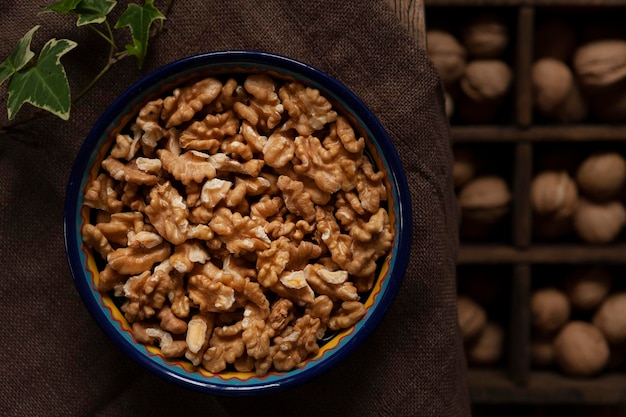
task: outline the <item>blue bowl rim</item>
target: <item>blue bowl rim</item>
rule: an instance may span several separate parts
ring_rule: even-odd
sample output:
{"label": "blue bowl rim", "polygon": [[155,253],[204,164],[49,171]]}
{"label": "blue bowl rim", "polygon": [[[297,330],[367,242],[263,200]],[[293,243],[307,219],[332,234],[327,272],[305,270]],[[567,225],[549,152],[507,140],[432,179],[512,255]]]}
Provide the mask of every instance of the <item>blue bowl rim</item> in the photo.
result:
{"label": "blue bowl rim", "polygon": [[[317,68],[292,58],[272,53],[248,50],[234,50],[203,53],[186,57],[167,64],[147,74],[129,87],[115,100],[106,109],[93,126],[78,152],[73,165],[66,190],[63,229],[67,259],[75,285],[86,307],[101,329],[123,352],[145,369],[180,386],[207,393],[222,395],[235,395],[268,393],[299,385],[320,375],[344,359],[367,339],[386,314],[404,279],[409,257],[412,237],[412,208],[409,187],[399,156],[386,131],[378,119],[359,97],[338,80]],[[389,179],[395,188],[398,208],[398,229],[403,233],[398,238],[398,245],[395,262],[389,272],[393,277],[374,308],[375,312],[354,336],[334,354],[306,372],[294,376],[287,372],[281,380],[240,386],[228,386],[207,381],[202,383],[177,374],[158,364],[147,355],[138,353],[119,333],[112,325],[94,300],[79,255],[79,242],[77,236],[76,218],[79,214],[78,200],[81,192],[81,179],[88,166],[92,154],[102,135],[126,103],[133,100],[139,93],[173,75],[198,66],[212,63],[228,65],[248,64],[268,66],[288,70],[316,83],[325,90],[341,98],[350,110],[361,117],[372,135],[371,140],[376,142],[389,166]]]}

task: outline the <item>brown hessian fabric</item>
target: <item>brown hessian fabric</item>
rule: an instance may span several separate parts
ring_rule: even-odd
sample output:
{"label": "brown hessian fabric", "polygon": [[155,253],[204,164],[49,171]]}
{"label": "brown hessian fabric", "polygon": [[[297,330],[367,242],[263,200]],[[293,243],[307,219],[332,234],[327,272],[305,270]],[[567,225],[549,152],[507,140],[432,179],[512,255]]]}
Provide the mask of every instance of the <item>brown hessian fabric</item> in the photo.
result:
{"label": "brown hessian fabric", "polygon": [[[457,248],[457,218],[451,176],[452,152],[440,81],[424,50],[417,46],[385,0],[337,1],[175,0],[163,30],[151,43],[144,68],[139,70],[133,58],[120,61],[73,107],[69,121],[47,116],[25,124],[20,134],[0,135],[0,364],[0,415],[5,416],[299,416],[468,416],[470,412],[465,359],[457,325],[455,260]],[[413,203],[413,244],[408,272],[393,306],[368,340],[336,367],[305,384],[276,393],[242,398],[216,396],[185,389],[150,373],[125,356],[96,325],[74,287],[65,255],[62,224],[65,189],[74,157],[92,125],[111,102],[141,76],[169,62],[196,53],[232,49],[260,50],[285,55],[312,65],[336,77],[358,95],[375,112],[395,143],[408,177]],[[53,0],[0,0],[0,61],[5,58],[20,37],[36,24],[42,25],[33,38],[32,49],[37,52],[50,37],[73,39],[79,46],[62,58],[74,93],[79,91],[100,71],[107,59],[108,45],[91,29],[76,26],[74,18],[53,13],[37,14]],[[112,19],[126,8],[126,1],[119,0]],[[6,107],[6,84],[0,89],[1,107]],[[6,111],[1,110],[0,125],[7,123]],[[164,7],[166,0],[156,0],[157,7]]]}

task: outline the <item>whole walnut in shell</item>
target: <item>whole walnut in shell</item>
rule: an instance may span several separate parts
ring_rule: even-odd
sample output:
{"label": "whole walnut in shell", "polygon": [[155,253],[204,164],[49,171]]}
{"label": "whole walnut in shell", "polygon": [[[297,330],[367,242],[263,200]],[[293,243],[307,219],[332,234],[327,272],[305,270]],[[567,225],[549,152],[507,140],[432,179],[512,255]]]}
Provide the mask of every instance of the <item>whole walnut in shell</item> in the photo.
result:
{"label": "whole walnut in shell", "polygon": [[507,184],[504,179],[498,176],[481,176],[473,179],[466,184],[460,191],[458,197],[459,204],[461,208],[463,218],[478,221],[485,223],[493,223],[497,222],[508,212],[511,199],[511,194]]}
{"label": "whole walnut in shell", "polygon": [[580,46],[575,52],[572,61],[573,68],[579,81],[582,86],[593,90],[609,87],[626,78],[626,40],[620,39],[603,39],[588,42]]}
{"label": "whole walnut in shell", "polygon": [[573,222],[576,233],[583,241],[593,244],[604,244],[614,241],[621,231],[626,221],[626,211],[621,203],[617,201],[602,203],[597,203],[584,199],[580,199],[578,207],[574,215]]}
{"label": "whole walnut in shell", "polygon": [[530,303],[531,324],[539,333],[548,334],[556,331],[569,319],[571,311],[569,300],[565,294],[557,288],[548,287],[534,290],[531,296]]}
{"label": "whole walnut in shell", "polygon": [[499,102],[509,90],[512,82],[513,76],[511,69],[507,63],[501,60],[495,59],[481,59],[469,62],[464,75],[460,80],[460,86],[463,93],[469,98],[475,102],[479,103],[484,102]]}
{"label": "whole walnut in shell", "polygon": [[543,58],[536,61],[531,67],[531,78],[534,96],[534,103],[537,111],[547,119],[565,123],[582,121],[587,117],[588,111],[587,103],[581,94],[570,69],[564,62],[553,58]]}
{"label": "whole walnut in shell", "polygon": [[608,151],[606,152],[596,152],[586,157],[579,166],[576,175],[576,180],[581,191],[587,196],[593,199],[602,200],[607,200],[615,197],[623,188],[626,183],[626,159],[620,154],[616,152]]}
{"label": "whole walnut in shell", "polygon": [[462,336],[464,341],[468,341],[473,339],[479,335],[484,329],[487,323],[487,314],[484,308],[471,298],[460,294],[457,298],[457,308],[459,324]]}
{"label": "whole walnut in shell", "polygon": [[502,355],[504,339],[504,332],[501,326],[494,322],[488,322],[483,330],[476,339],[466,346],[466,354],[469,363],[479,365],[492,365],[500,360]]}
{"label": "whole walnut in shell", "polygon": [[604,335],[597,327],[590,323],[582,321],[571,321],[564,326],[556,336],[554,340],[554,345],[555,361],[562,371],[570,375],[584,377],[596,374],[604,369],[609,361],[610,351],[609,345]]}
{"label": "whole walnut in shell", "polygon": [[531,184],[530,197],[532,208],[538,215],[547,216],[557,219],[570,217],[575,211],[578,203],[578,192],[576,183],[569,175],[566,171],[544,171],[535,176]]}
{"label": "whole walnut in shell", "polygon": [[597,308],[604,300],[608,295],[612,285],[613,277],[611,271],[603,267],[589,267],[585,268],[579,268],[564,278],[563,285],[564,290],[570,301],[571,307],[577,310],[589,311]]}
{"label": "whole walnut in shell", "polygon": [[607,339],[612,344],[622,344],[626,343],[626,292],[618,292],[608,296],[600,306],[594,315],[592,321],[595,326],[600,329]]}
{"label": "whole walnut in shell", "polygon": [[438,71],[441,79],[444,84],[448,85],[457,81],[465,71],[467,55],[467,51],[458,41],[455,36],[448,32],[441,30],[432,29],[426,32],[427,46],[427,50],[429,57]]}
{"label": "whole walnut in shell", "polygon": [[501,56],[508,46],[509,40],[508,28],[504,21],[499,16],[490,13],[486,13],[474,17],[468,20],[461,30],[461,37],[462,42],[466,47],[470,55],[475,58],[495,58]]}

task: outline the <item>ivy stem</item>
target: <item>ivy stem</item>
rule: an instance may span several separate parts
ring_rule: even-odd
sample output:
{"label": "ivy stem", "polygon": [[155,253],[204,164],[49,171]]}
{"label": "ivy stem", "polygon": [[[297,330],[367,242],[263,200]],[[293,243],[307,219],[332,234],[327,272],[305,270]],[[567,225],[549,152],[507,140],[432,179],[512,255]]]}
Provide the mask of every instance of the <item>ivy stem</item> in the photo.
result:
{"label": "ivy stem", "polygon": [[[109,26],[109,36],[108,36],[104,33],[92,25],[88,25],[89,28],[101,37],[108,43],[113,47],[116,47],[114,40],[113,42],[113,37]],[[105,21],[105,22],[108,28],[108,22]]]}
{"label": "ivy stem", "polygon": [[104,23],[106,28],[109,34],[110,38],[109,38],[101,32],[96,29],[99,34],[103,37],[109,41],[110,46],[108,58],[107,63],[96,76],[92,79],[90,83],[81,90],[75,97],[72,101],[73,104],[77,102],[100,80],[109,70],[113,65],[128,55],[125,52],[116,54],[118,48],[113,39],[113,35],[111,27],[107,20]]}
{"label": "ivy stem", "polygon": [[[108,20],[103,21],[107,34],[89,24],[88,26],[91,29],[106,41],[110,46],[108,58],[106,65],[100,71],[91,81],[88,85],[83,88],[72,100],[72,104],[78,102],[116,63],[129,56],[128,51],[118,51],[118,47],[115,43],[113,32]],[[16,133],[21,126],[33,121],[52,114],[36,107],[29,117],[9,123],[0,127],[0,135]],[[167,16],[175,0],[168,0],[165,7],[164,16]],[[162,27],[163,21],[161,21],[161,26],[157,32],[158,33]]]}

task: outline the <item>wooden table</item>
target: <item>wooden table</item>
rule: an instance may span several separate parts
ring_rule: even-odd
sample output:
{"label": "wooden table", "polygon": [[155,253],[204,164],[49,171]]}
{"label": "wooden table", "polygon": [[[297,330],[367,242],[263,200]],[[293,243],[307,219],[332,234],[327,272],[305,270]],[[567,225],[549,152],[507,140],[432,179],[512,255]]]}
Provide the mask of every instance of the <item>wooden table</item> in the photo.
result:
{"label": "wooden table", "polygon": [[394,10],[404,26],[419,45],[423,47],[426,45],[425,32],[425,17],[424,4],[423,0],[387,0],[387,2],[393,10]]}

